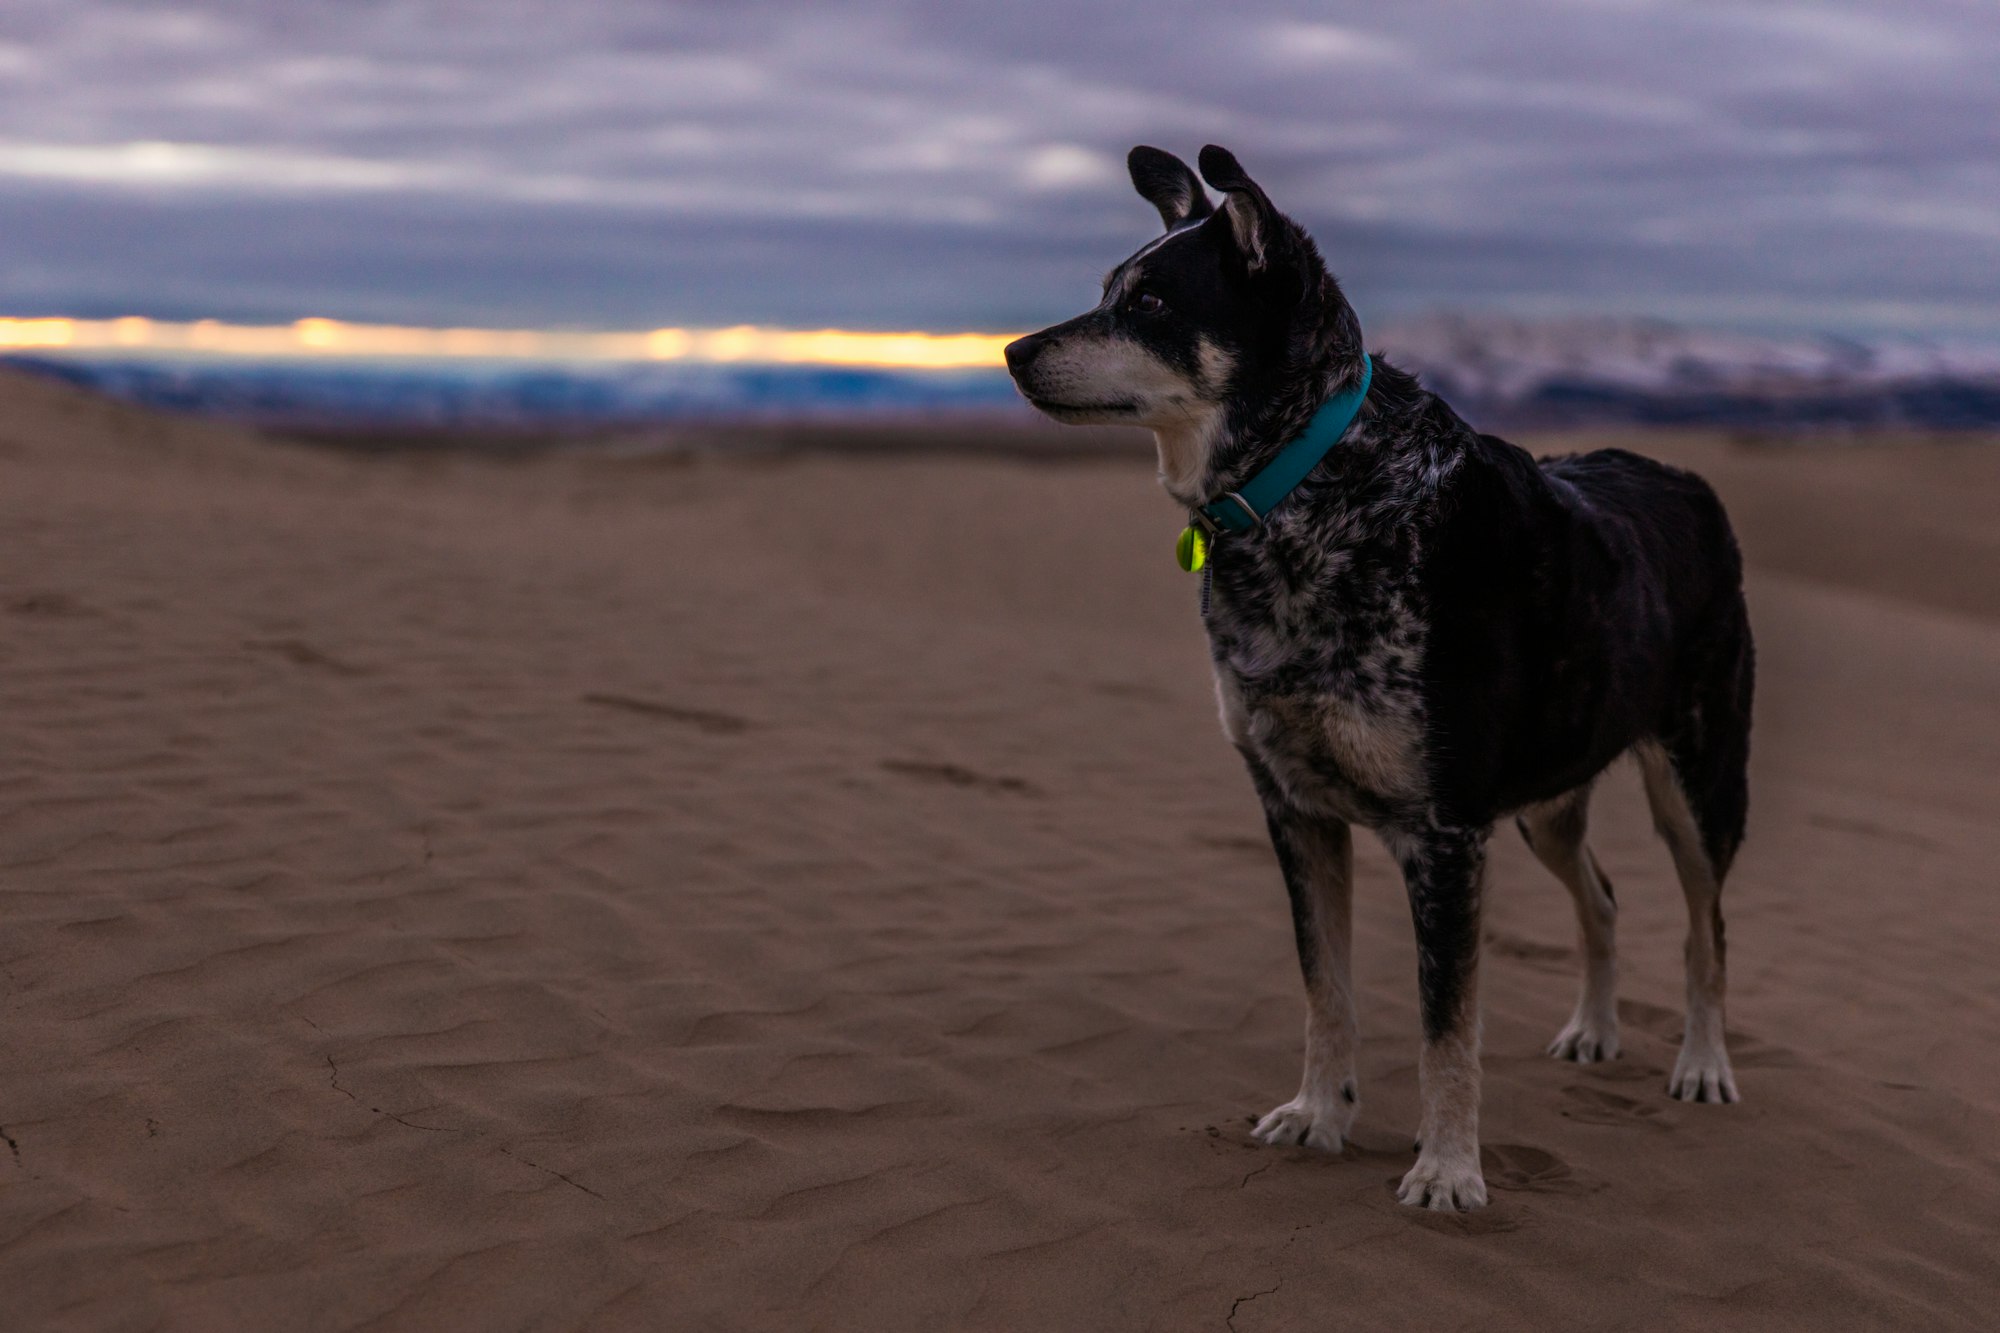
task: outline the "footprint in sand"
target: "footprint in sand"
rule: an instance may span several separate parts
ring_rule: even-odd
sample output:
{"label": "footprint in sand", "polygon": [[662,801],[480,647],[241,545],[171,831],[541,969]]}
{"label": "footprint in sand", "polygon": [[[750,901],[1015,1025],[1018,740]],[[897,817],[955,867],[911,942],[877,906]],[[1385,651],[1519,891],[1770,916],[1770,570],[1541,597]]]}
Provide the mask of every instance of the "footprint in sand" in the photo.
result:
{"label": "footprint in sand", "polygon": [[1562,1116],[1584,1123],[1621,1127],[1642,1127],[1665,1130],[1669,1126],[1660,1118],[1661,1108],[1611,1091],[1579,1085],[1569,1085],[1562,1089],[1563,1103],[1558,1109]]}
{"label": "footprint in sand", "polygon": [[[1506,1207],[1490,1206],[1466,1213],[1434,1211],[1430,1209],[1405,1207],[1398,1203],[1393,1213],[1398,1221],[1445,1234],[1467,1237],[1509,1233],[1520,1229],[1523,1221]],[[1393,1200],[1397,1194],[1401,1181],[1401,1174],[1387,1178],[1386,1189]]]}
{"label": "footprint in sand", "polygon": [[886,760],[881,763],[883,770],[903,776],[938,784],[978,790],[1025,795],[1041,795],[1040,789],[1026,780],[1018,777],[985,775],[951,763]]}
{"label": "footprint in sand", "polygon": [[1191,836],[1194,843],[1203,847],[1266,859],[1272,855],[1271,845],[1267,839],[1250,837],[1245,835],[1198,834]]}
{"label": "footprint in sand", "polygon": [[38,592],[11,600],[5,605],[8,612],[19,615],[55,617],[70,617],[88,615],[90,611],[74,598],[59,592]]}
{"label": "footprint in sand", "polygon": [[1814,813],[1808,815],[1807,822],[1814,826],[1858,835],[1865,838],[1891,842],[1930,851],[1940,850],[1940,845],[1933,840],[1905,830],[1891,828],[1871,821],[1828,814]]}
{"label": "footprint in sand", "polygon": [[1573,950],[1563,946],[1551,945],[1496,931],[1489,931],[1484,938],[1484,945],[1497,955],[1518,960],[1543,971],[1564,971],[1573,966]]}
{"label": "footprint in sand", "polygon": [[1616,1003],[1621,1026],[1642,1031],[1664,1042],[1678,1044],[1682,1034],[1683,1016],[1679,1011],[1637,1000],[1621,999]]}
{"label": "footprint in sand", "polygon": [[1485,1144],[1481,1150],[1481,1166],[1488,1185],[1494,1189],[1522,1192],[1569,1195],[1593,1193],[1605,1187],[1603,1183],[1579,1176],[1567,1162],[1544,1150],[1526,1145],[1506,1144]]}
{"label": "footprint in sand", "polygon": [[1613,1061],[1596,1063],[1588,1066],[1573,1066],[1574,1071],[1586,1075],[1594,1081],[1616,1083],[1640,1083],[1650,1085],[1659,1081],[1663,1086],[1667,1073],[1663,1067],[1625,1055]]}
{"label": "footprint in sand", "polygon": [[693,708],[637,697],[611,693],[591,692],[581,696],[582,701],[596,706],[615,709],[665,721],[690,726],[711,734],[735,734],[748,730],[751,724],[747,719],[724,712]]}
{"label": "footprint in sand", "polygon": [[1111,697],[1152,701],[1164,701],[1171,697],[1167,692],[1154,686],[1122,681],[1097,681],[1091,683],[1091,688],[1097,692]]}
{"label": "footprint in sand", "polygon": [[354,677],[368,674],[366,669],[337,659],[303,641],[294,639],[248,640],[242,645],[247,649],[275,654],[296,665],[347,677]]}

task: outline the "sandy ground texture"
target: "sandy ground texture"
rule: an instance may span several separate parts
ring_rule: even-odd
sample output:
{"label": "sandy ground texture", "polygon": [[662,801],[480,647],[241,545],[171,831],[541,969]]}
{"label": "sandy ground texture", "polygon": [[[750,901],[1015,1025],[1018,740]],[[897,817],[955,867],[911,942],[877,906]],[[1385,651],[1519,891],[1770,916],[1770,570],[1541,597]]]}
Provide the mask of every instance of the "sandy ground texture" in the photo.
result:
{"label": "sandy ground texture", "polygon": [[1415,1122],[1415,963],[1401,887],[1374,841],[1361,839],[1356,935],[1364,1081],[1357,1142],[1340,1158],[1255,1145],[1245,1123],[1295,1090],[1303,1014],[1286,906],[1249,786],[1217,730],[1191,581],[1170,563],[1177,520],[1140,453],[1089,461],[875,456],[589,462],[364,459],[300,450],[107,406],[55,385],[2,377],[0,407],[0,1323],[15,1329],[1077,1329],[1990,1327],[2000,1288],[2000,820],[2000,563],[1993,520],[2000,452],[1968,446],[1820,451],[1659,442],[1717,477],[1745,527],[1762,661],[1751,837],[1727,892],[1738,1107],[1680,1105],[1663,1091],[1679,1032],[1681,899],[1628,770],[1606,780],[1593,839],[1622,903],[1624,1058],[1583,1068],[1541,1053],[1570,1010],[1577,974],[1568,897],[1503,829],[1485,943],[1485,1212],[1437,1217],[1395,1204]]}

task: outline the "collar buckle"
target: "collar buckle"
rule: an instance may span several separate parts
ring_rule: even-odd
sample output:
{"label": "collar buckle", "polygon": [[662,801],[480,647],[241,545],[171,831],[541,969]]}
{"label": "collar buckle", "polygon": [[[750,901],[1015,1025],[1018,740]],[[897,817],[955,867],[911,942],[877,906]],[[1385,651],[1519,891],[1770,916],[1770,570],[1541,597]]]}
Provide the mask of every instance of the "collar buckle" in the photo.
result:
{"label": "collar buckle", "polygon": [[[1238,492],[1228,491],[1207,504],[1189,510],[1191,521],[1202,528],[1210,538],[1218,537],[1227,531],[1253,531],[1263,526],[1263,519],[1251,502]],[[1231,513],[1224,501],[1232,502],[1248,521],[1246,525],[1240,526],[1220,521]]]}
{"label": "collar buckle", "polygon": [[1248,518],[1250,527],[1253,530],[1262,526],[1263,521],[1262,517],[1249,501],[1236,491],[1228,491],[1221,498],[1234,502]]}

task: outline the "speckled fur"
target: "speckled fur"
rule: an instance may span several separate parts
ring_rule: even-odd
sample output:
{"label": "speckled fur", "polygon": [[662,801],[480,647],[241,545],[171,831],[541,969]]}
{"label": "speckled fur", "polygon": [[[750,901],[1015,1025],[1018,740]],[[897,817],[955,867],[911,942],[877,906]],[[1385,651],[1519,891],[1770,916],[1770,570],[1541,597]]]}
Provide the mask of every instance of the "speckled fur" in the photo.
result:
{"label": "speckled fur", "polygon": [[[1591,971],[1578,1018],[1550,1050],[1566,1059],[1616,1055],[1610,892],[1583,840],[1590,782],[1622,752],[1639,752],[1659,825],[1684,882],[1690,915],[1688,1039],[1670,1091],[1693,1100],[1736,1100],[1722,1037],[1721,883],[1744,832],[1752,651],[1737,548],[1718,499],[1697,477],[1618,450],[1543,461],[1466,425],[1442,400],[1379,358],[1360,414],[1321,464],[1254,529],[1216,537],[1205,617],[1223,728],[1251,771],[1286,881],[1309,1002],[1306,1073],[1298,1096],[1257,1122],[1259,1139],[1339,1149],[1354,1114],[1353,1017],[1346,962],[1349,824],[1375,829],[1402,868],[1416,929],[1423,1028],[1421,1153],[1399,1192],[1406,1203],[1450,1210],[1486,1202],[1478,1161],[1478,947],[1488,834],[1497,818],[1522,811],[1522,831],[1575,896]],[[1278,211],[1227,151],[1206,148],[1201,176],[1226,197],[1218,212],[1184,163],[1154,148],[1133,150],[1133,183],[1159,210],[1167,232],[1110,273],[1097,308],[1009,346],[1008,362],[1025,396],[1057,419],[1146,424],[1160,440],[1162,485],[1190,509],[1239,488],[1362,370],[1360,324],[1304,231]]]}

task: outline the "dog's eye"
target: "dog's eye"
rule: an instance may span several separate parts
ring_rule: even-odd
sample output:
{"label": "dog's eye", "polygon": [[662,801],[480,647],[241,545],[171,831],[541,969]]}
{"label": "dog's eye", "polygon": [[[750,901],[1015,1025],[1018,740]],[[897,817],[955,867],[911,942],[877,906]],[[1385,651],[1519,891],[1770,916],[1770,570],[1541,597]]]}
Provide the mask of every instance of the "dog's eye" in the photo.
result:
{"label": "dog's eye", "polygon": [[1166,310],[1165,302],[1153,292],[1141,292],[1134,297],[1131,303],[1133,309],[1140,313],[1148,315],[1159,315]]}

